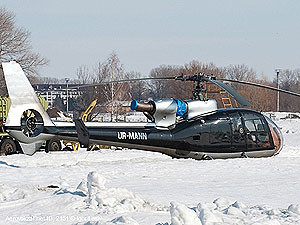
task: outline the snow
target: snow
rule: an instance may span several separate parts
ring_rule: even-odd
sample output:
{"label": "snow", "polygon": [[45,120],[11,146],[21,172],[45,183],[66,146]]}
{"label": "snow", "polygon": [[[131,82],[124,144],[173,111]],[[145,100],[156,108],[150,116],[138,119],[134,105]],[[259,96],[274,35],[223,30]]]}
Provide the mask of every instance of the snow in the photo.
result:
{"label": "snow", "polygon": [[109,188],[105,187],[106,179],[101,175],[95,171],[88,173],[87,182],[88,196],[87,200],[89,208],[95,208],[104,213],[114,213],[140,211],[154,210],[159,211],[163,210],[163,208],[155,206],[155,205],[145,201],[131,192],[124,188]]}
{"label": "snow", "polygon": [[25,197],[25,192],[23,190],[16,188],[12,188],[3,184],[1,184],[0,187],[0,202],[11,201],[22,199],[26,198]]}
{"label": "snow", "polygon": [[176,225],[200,225],[202,224],[199,219],[195,211],[180,203],[171,202],[170,212],[171,216],[171,224]]}
{"label": "snow", "polygon": [[300,143],[299,139],[300,129],[300,120],[287,118],[285,113],[275,114],[274,120],[282,130],[285,139],[283,150],[276,157],[252,159],[248,158],[220,160],[200,161],[189,159],[173,159],[163,154],[133,150],[102,150],[90,152],[81,149],[77,152],[53,152],[49,153],[39,152],[32,156],[20,155],[0,156],[0,224],[58,224],[98,225],[107,224],[143,224],[170,225],[207,224],[300,224],[300,175]]}

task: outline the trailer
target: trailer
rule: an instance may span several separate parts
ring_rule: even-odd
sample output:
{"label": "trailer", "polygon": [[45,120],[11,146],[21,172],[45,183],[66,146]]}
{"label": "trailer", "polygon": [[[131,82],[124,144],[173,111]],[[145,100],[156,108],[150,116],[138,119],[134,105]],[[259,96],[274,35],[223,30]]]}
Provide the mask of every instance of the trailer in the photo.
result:
{"label": "trailer", "polygon": [[22,150],[19,144],[19,143],[7,134],[4,129],[4,124],[6,120],[8,112],[10,106],[10,102],[9,98],[5,97],[0,97],[0,155],[5,155],[17,153]]}

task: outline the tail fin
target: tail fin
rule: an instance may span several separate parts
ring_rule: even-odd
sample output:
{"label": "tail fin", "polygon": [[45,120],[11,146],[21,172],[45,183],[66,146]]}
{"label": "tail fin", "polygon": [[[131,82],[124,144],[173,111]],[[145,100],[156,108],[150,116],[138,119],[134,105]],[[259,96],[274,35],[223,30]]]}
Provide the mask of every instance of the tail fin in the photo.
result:
{"label": "tail fin", "polygon": [[43,119],[45,126],[54,126],[49,116],[45,111],[38,98],[34,90],[19,64],[13,61],[7,63],[2,63],[3,70],[10,99],[11,100],[11,104],[8,116],[6,122],[6,126],[20,126],[20,119],[24,111],[28,109],[33,109],[39,112]]}
{"label": "tail fin", "polygon": [[8,63],[2,63],[2,66],[11,104],[6,121],[5,126],[10,135],[17,139],[20,142],[29,144],[41,141],[47,139],[44,135],[40,135],[44,130],[44,126],[54,126],[54,125],[49,116],[44,109],[39,100],[34,90],[26,76],[21,67],[18,63],[12,61]]}

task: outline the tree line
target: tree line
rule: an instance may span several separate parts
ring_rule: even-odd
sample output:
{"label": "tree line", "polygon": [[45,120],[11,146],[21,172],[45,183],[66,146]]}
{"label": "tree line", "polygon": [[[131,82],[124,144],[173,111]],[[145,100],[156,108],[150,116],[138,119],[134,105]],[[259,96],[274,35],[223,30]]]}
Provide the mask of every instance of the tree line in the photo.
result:
{"label": "tree line", "polygon": [[[161,65],[151,70],[148,76],[143,75],[137,71],[126,72],[122,63],[116,53],[112,53],[103,63],[98,62],[94,66],[82,65],[77,68],[76,73],[76,79],[72,80],[73,83],[84,84],[95,84],[95,86],[88,87],[84,93],[78,101],[80,106],[87,107],[93,99],[98,98],[101,105],[111,106],[113,111],[118,111],[123,101],[129,101],[133,99],[142,100],[156,99],[160,98],[191,99],[193,89],[196,83],[190,82],[185,82],[174,80],[161,80],[139,81],[108,84],[100,84],[106,81],[129,79],[148,77],[154,78],[159,77],[169,77],[181,75],[192,75],[202,73],[206,75],[212,75],[217,77],[243,81],[247,81],[275,87],[277,87],[277,79],[271,81],[264,77],[258,75],[256,71],[245,64],[237,65],[231,65],[224,67],[220,67],[212,63],[204,63],[196,60],[180,65]],[[248,108],[260,111],[276,111],[277,105],[277,92],[262,88],[232,83],[227,83],[253,104]],[[300,69],[291,70],[287,69],[280,71],[279,82],[280,88],[291,91],[300,93]],[[300,98],[286,94],[280,92],[280,111],[300,111]],[[209,97],[220,99],[219,93],[209,94]],[[232,99],[233,107],[242,107],[233,99]],[[209,89],[214,90],[218,89],[214,85],[210,85]],[[221,101],[218,101],[220,107],[222,107]]]}

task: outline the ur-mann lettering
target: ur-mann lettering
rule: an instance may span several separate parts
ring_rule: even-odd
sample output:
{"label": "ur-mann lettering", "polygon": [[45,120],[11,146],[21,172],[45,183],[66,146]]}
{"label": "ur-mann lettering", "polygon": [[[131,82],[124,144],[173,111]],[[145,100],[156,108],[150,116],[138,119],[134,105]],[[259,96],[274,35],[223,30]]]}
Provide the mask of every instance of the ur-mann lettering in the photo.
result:
{"label": "ur-mann lettering", "polygon": [[147,134],[148,133],[142,132],[128,132],[120,131],[122,132],[117,132],[117,135],[118,139],[123,140],[127,139],[132,140],[146,140],[148,139]]}

